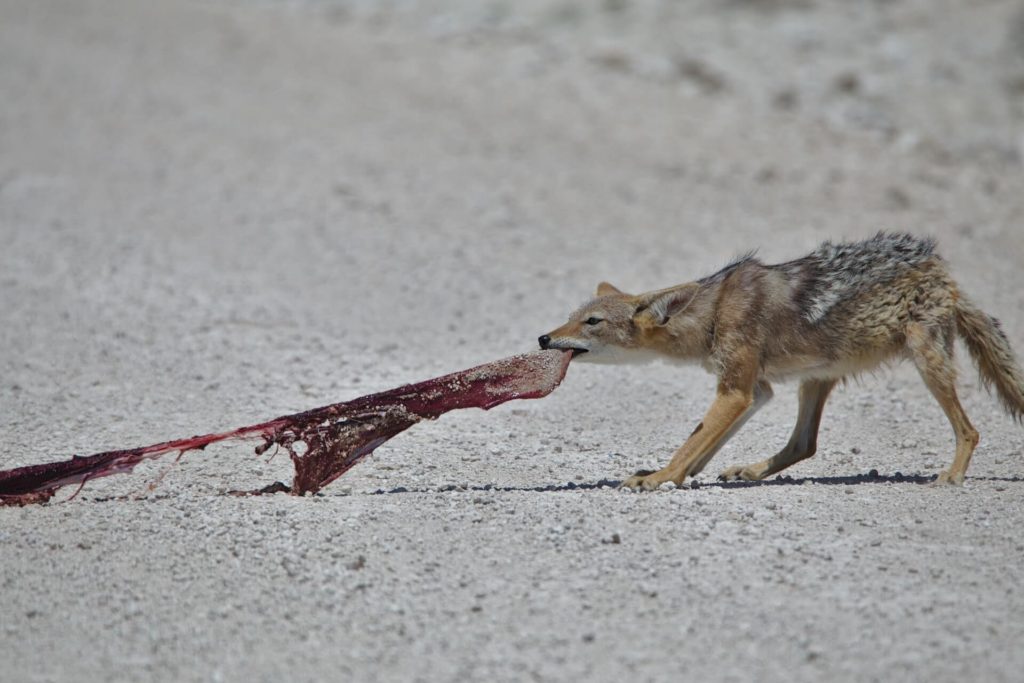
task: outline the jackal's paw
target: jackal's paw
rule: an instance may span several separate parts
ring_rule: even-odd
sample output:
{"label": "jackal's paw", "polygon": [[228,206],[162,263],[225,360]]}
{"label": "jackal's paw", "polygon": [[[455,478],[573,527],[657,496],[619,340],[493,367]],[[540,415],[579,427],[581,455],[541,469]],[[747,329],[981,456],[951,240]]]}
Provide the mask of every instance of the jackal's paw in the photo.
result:
{"label": "jackal's paw", "polygon": [[946,485],[959,486],[963,484],[964,480],[963,474],[951,474],[948,470],[942,470],[932,485],[937,486]]}
{"label": "jackal's paw", "polygon": [[752,466],[734,466],[726,469],[719,474],[718,479],[724,481],[735,481],[739,480],[748,481],[760,481],[764,476]]}
{"label": "jackal's paw", "polygon": [[657,489],[663,483],[672,479],[664,474],[664,470],[654,472],[646,470],[637,471],[635,475],[628,478],[621,483],[620,488],[627,488],[635,490],[644,490],[648,491]]}

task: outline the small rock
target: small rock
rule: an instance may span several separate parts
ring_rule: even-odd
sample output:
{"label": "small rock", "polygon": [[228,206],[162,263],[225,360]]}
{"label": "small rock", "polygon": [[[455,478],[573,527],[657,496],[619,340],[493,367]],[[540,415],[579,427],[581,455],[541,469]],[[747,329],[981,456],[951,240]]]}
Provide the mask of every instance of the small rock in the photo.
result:
{"label": "small rock", "polygon": [[607,544],[621,544],[621,539],[620,534],[616,532],[616,533],[611,534],[611,536],[605,539],[602,539],[602,543]]}
{"label": "small rock", "polygon": [[629,55],[619,50],[613,49],[607,49],[599,52],[591,56],[591,61],[595,64],[609,71],[621,73],[628,73],[632,68],[632,61]]}
{"label": "small rock", "polygon": [[768,184],[773,182],[777,179],[779,174],[777,169],[772,166],[765,166],[758,171],[755,176],[756,181],[761,184]]}
{"label": "small rock", "polygon": [[853,72],[845,72],[836,77],[834,84],[837,91],[847,94],[855,94],[860,91],[861,83],[859,76]]}
{"label": "small rock", "polygon": [[718,72],[701,59],[686,57],[678,57],[674,64],[676,72],[679,77],[692,83],[704,94],[712,94],[720,92],[727,88],[726,79]]}
{"label": "small rock", "polygon": [[671,481],[666,481],[659,486],[658,489],[664,491],[672,491],[677,489],[677,485]]}
{"label": "small rock", "polygon": [[893,186],[888,188],[885,192],[885,200],[888,207],[892,209],[903,210],[909,208],[912,203],[910,196],[901,188]]}
{"label": "small rock", "polygon": [[793,89],[785,89],[778,92],[773,96],[772,101],[773,106],[779,110],[790,111],[796,109],[799,105],[799,95],[797,91]]}

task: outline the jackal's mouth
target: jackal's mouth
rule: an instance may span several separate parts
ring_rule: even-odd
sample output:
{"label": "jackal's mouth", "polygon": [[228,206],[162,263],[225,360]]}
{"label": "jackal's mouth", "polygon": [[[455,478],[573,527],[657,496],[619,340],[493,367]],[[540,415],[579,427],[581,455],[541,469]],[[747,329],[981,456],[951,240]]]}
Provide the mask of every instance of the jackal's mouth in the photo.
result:
{"label": "jackal's mouth", "polygon": [[562,340],[552,340],[546,335],[539,339],[542,349],[547,349],[563,351],[570,351],[573,358],[588,352],[589,349],[578,346],[574,346],[569,342]]}

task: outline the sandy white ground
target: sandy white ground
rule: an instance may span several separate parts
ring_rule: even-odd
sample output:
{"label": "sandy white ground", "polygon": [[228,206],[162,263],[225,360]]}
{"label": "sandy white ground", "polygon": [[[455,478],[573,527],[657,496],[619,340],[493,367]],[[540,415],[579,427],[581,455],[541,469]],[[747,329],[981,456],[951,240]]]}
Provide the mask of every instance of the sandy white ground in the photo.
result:
{"label": "sandy white ground", "polygon": [[[873,5],[788,2],[195,2],[1,0],[0,22],[0,466],[7,467],[229,427],[378,390],[526,350],[604,279],[638,291],[697,277],[750,247],[770,262],[800,255],[824,238],[860,237],[886,227],[936,235],[962,284],[1024,350],[1024,125],[1024,12],[1018,2],[897,1]],[[713,476],[727,465],[759,459],[784,443],[795,413],[795,387],[788,384],[714,461],[697,489],[644,495],[577,487],[660,464],[691,430],[711,398],[714,380],[694,368],[572,366],[564,385],[548,399],[447,416],[398,437],[318,498],[235,499],[221,492],[288,476],[283,457],[266,463],[238,444],[189,455],[151,494],[145,489],[170,463],[92,484],[71,503],[0,511],[0,659],[4,680],[901,680],[1016,680],[1024,664],[1024,431],[999,412],[965,361],[961,393],[983,438],[963,489],[919,486],[952,459],[952,432],[911,368],[899,367],[848,385],[827,406],[819,455],[793,469],[794,482],[718,486]]]}

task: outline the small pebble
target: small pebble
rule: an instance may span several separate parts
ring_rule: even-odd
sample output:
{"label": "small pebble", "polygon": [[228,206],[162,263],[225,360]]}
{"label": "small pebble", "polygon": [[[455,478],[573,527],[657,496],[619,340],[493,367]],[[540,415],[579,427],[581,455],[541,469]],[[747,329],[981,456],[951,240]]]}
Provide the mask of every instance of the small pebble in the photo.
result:
{"label": "small pebble", "polygon": [[620,544],[621,540],[620,533],[614,533],[608,538],[602,540],[602,543],[607,544]]}

